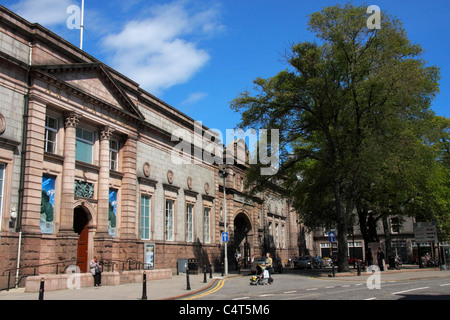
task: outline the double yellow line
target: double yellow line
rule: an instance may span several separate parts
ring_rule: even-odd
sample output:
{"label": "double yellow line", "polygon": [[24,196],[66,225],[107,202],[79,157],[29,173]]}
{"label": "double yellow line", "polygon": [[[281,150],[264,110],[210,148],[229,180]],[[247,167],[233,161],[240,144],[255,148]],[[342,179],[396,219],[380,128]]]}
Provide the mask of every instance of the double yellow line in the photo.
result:
{"label": "double yellow line", "polygon": [[182,300],[192,300],[200,298],[211,294],[219,290],[224,286],[225,280],[226,279],[221,279],[223,280],[219,280],[217,284],[211,289],[202,293],[188,297]]}

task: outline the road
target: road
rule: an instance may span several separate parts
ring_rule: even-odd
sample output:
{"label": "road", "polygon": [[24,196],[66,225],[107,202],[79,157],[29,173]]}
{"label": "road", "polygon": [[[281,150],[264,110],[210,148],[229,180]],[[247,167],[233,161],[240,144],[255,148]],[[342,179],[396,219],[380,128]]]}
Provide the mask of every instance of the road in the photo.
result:
{"label": "road", "polygon": [[[410,300],[414,299],[423,300],[450,300],[450,271],[416,272],[389,274],[380,273],[379,279],[369,274],[364,274],[359,277],[340,277],[332,278],[316,276],[312,273],[291,270],[286,273],[274,275],[275,282],[271,285],[260,286],[250,285],[250,275],[224,279],[216,282],[214,286],[203,292],[183,298],[187,300],[402,300]],[[379,289],[374,285],[379,283]]]}

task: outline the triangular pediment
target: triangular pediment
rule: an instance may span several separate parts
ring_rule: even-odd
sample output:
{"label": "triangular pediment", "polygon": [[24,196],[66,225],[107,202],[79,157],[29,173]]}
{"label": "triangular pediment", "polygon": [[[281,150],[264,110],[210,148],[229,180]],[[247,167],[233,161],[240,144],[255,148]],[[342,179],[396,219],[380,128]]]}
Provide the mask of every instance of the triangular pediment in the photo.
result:
{"label": "triangular pediment", "polygon": [[125,92],[102,63],[80,63],[78,64],[48,65],[36,66],[39,70],[49,74],[60,81],[87,94],[92,97],[116,108],[126,113],[131,114],[143,120],[144,118],[136,105],[131,100]]}

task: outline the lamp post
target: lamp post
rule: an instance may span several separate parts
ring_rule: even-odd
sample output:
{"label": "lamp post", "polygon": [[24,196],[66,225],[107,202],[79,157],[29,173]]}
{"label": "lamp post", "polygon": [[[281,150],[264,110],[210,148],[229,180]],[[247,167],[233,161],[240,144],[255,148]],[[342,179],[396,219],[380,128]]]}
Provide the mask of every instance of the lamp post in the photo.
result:
{"label": "lamp post", "polygon": [[[226,200],[226,178],[228,174],[224,165],[219,170],[219,176],[223,178],[223,198],[224,196],[223,202],[224,222],[224,232],[227,232],[227,221]],[[225,268],[224,275],[227,276],[228,274],[228,267],[227,246],[227,242],[225,242],[224,245],[224,270]]]}

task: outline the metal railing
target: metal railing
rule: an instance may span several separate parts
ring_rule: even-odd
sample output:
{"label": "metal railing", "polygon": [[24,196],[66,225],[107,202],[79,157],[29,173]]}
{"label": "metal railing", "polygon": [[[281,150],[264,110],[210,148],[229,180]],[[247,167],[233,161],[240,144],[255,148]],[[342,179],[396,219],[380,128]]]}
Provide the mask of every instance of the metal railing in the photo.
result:
{"label": "metal railing", "polygon": [[[76,265],[78,261],[76,260],[65,260],[56,262],[40,264],[36,265],[22,266],[18,269],[16,268],[6,269],[2,274],[3,277],[7,274],[7,288],[0,288],[0,291],[7,290],[14,288],[19,286],[21,281],[29,276],[34,276],[39,274],[39,269],[45,267],[49,270],[54,269],[54,274],[58,274],[65,271],[68,267],[72,265]],[[14,281],[14,286],[11,286],[11,274],[13,274],[15,282]],[[18,279],[15,279],[18,271],[19,276],[20,275]],[[32,269],[32,272],[25,272],[28,270]]]}
{"label": "metal railing", "polygon": [[[64,273],[68,267],[78,264],[78,260],[67,260],[56,262],[25,266],[21,266],[19,269],[15,268],[8,269],[3,272],[2,276],[7,276],[7,288],[0,288],[1,291],[12,289],[19,286],[22,280],[30,276],[35,276],[40,274],[40,270],[45,269],[45,274],[57,274]],[[116,271],[120,273],[124,271],[138,270],[136,271],[152,269],[150,265],[140,261],[129,258],[125,260],[100,259],[99,263],[103,271],[110,272]],[[17,270],[20,276],[16,279]],[[11,285],[11,281],[13,281],[13,285]]]}
{"label": "metal railing", "polygon": [[143,270],[147,270],[153,268],[149,264],[136,260],[130,258],[125,260],[102,259],[101,259],[99,263],[102,268],[103,271],[112,272],[116,271],[120,273],[124,271],[132,271],[134,270],[138,271]]}

